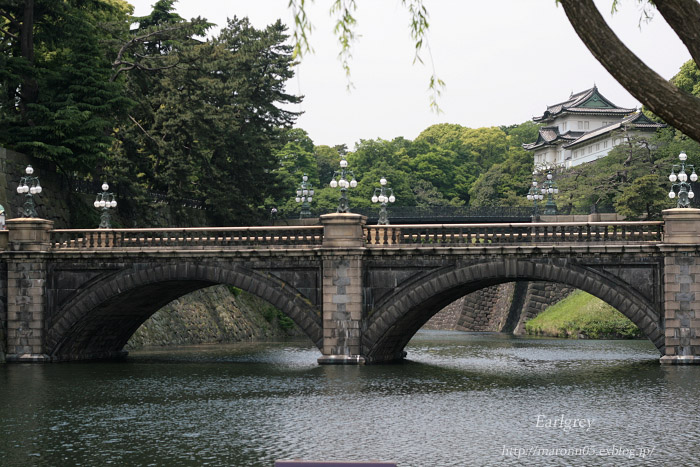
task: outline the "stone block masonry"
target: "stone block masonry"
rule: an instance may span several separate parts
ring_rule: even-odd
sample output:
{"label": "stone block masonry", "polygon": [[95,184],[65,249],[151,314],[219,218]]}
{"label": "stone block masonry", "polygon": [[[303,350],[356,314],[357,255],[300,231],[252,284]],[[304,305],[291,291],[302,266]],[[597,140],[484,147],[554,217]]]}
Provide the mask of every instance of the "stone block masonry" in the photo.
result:
{"label": "stone block masonry", "polygon": [[525,323],[542,312],[548,307],[553,305],[562,300],[577,289],[558,283],[537,281],[527,282],[527,290],[523,306],[513,333],[517,335],[525,335]]}
{"label": "stone block masonry", "polygon": [[[16,190],[20,177],[24,175],[26,166],[31,164],[35,169],[35,175],[39,177],[43,189],[42,193],[34,197],[36,209],[40,217],[53,221],[55,228],[75,228],[88,227],[97,228],[99,221],[99,213],[93,208],[94,194],[75,193],[71,188],[70,182],[56,171],[55,165],[44,159],[39,159],[14,151],[0,147],[0,204],[5,207],[7,219],[21,217],[24,197],[17,194]],[[132,206],[132,212],[122,214],[132,200],[119,200],[119,207],[113,215],[113,226],[128,227],[137,227],[156,226],[161,227],[210,225],[211,221],[207,219],[206,211],[161,203],[148,203],[148,208]],[[93,225],[89,225],[91,221],[86,217],[86,213],[94,214]]]}
{"label": "stone block masonry", "polygon": [[515,283],[508,283],[486,288],[470,294],[464,302],[463,309],[455,329],[462,331],[487,332],[499,332],[503,331],[509,315],[515,289]]}
{"label": "stone block masonry", "polygon": [[478,291],[460,298],[453,302],[433,316],[429,321],[425,323],[422,329],[431,330],[456,330],[459,321],[462,315],[463,310],[465,306],[465,302],[473,299],[472,296],[480,293],[482,291]]}
{"label": "stone block masonry", "polygon": [[7,341],[6,337],[7,321],[7,264],[0,264],[0,363],[5,363],[5,356],[7,352]]}
{"label": "stone block masonry", "polygon": [[666,340],[665,355],[661,358],[662,363],[699,363],[700,355],[700,311],[696,297],[700,297],[700,261],[698,261],[698,251],[694,248],[675,248],[673,254],[666,256],[664,281],[665,289],[665,336]]}
{"label": "stone block masonry", "polygon": [[457,300],[446,307],[431,318],[423,327],[424,329],[445,330],[454,330],[472,332],[501,332],[505,326],[510,311],[515,285],[514,283],[506,283],[481,289]]}
{"label": "stone block masonry", "polygon": [[24,195],[18,195],[16,189],[21,177],[25,174],[26,165],[32,165],[35,169],[35,174],[39,177],[43,190],[42,194],[34,196],[37,211],[42,218],[53,220],[57,228],[69,228],[71,216],[68,201],[69,192],[65,183],[57,173],[53,165],[44,160],[39,160],[23,154],[0,147],[0,203],[6,208],[6,215],[8,219],[22,217],[22,211],[24,200]]}
{"label": "stone block masonry", "polygon": [[355,364],[365,362],[361,355],[361,325],[363,317],[362,296],[362,252],[359,247],[363,247],[363,234],[362,227],[367,219],[361,215],[340,213],[321,216],[321,221],[324,225],[323,277],[322,281],[323,297],[322,317],[323,329],[323,343],[322,350],[323,356],[318,359],[319,363],[328,364]]}
{"label": "stone block masonry", "polygon": [[457,300],[436,314],[424,325],[424,329],[445,330],[454,330],[470,332],[512,332],[517,335],[524,334],[524,324],[552,305],[563,299],[576,289],[555,282],[512,282],[489,287],[479,290]]}
{"label": "stone block masonry", "polygon": [[700,364],[700,302],[696,299],[700,297],[700,260],[698,256],[700,252],[700,209],[671,209],[663,212],[666,224],[663,250],[664,254],[664,319],[665,350],[660,362],[666,364]]}
{"label": "stone block masonry", "polygon": [[48,361],[49,357],[44,352],[46,293],[47,271],[45,255],[40,254],[49,250],[49,232],[54,222],[40,219],[19,218],[6,221],[10,230],[9,241],[10,255],[7,262],[7,359],[14,361]]}
{"label": "stone block masonry", "polygon": [[175,300],[159,310],[138,328],[125,347],[127,351],[152,346],[189,345],[216,343],[228,343],[304,335],[298,327],[280,326],[277,309],[267,302],[251,294],[222,285],[217,285],[192,292]]}

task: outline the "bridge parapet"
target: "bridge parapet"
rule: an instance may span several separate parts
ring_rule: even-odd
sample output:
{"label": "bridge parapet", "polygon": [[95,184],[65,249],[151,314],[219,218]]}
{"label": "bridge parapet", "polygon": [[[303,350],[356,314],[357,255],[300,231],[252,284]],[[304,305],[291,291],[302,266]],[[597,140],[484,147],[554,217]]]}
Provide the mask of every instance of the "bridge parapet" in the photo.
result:
{"label": "bridge parapet", "polygon": [[664,222],[615,222],[555,223],[521,223],[457,224],[365,226],[366,245],[370,247],[403,245],[436,247],[441,245],[478,246],[485,244],[577,243],[588,242],[600,242],[630,244],[637,243],[659,243],[663,241]]}
{"label": "bridge parapet", "polygon": [[51,250],[87,250],[121,248],[167,248],[190,249],[227,248],[272,248],[307,247],[321,244],[323,240],[323,226],[300,226],[296,227],[238,227],[216,228],[166,228],[144,229],[57,229],[51,231]]}

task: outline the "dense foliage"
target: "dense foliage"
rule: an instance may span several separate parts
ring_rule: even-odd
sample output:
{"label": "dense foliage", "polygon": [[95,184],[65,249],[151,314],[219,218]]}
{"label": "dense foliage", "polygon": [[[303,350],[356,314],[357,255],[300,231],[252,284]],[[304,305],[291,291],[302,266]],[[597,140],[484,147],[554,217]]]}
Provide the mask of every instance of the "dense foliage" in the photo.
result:
{"label": "dense foliage", "polygon": [[[358,183],[357,188],[349,190],[350,207],[370,208],[372,195],[381,177],[386,177],[396,197],[396,206],[451,206],[524,205],[532,168],[532,155],[520,147],[522,143],[536,140],[538,126],[527,122],[519,125],[473,129],[454,124],[438,124],[427,128],[413,141],[400,137],[390,140],[360,140],[346,157]],[[339,168],[340,153],[345,153],[345,147],[313,146],[307,135],[299,130],[292,130],[289,134],[290,141],[277,153],[281,165],[276,171],[279,184],[278,195],[267,199],[267,204],[278,208],[283,215],[298,213],[301,208],[292,198],[304,172],[308,174],[311,182],[317,189],[313,205],[321,212],[334,212],[339,196],[338,189],[331,189],[328,184],[335,170]]]}
{"label": "dense foliage", "polygon": [[110,131],[116,121],[123,117],[123,110],[128,104],[121,84],[110,80],[112,69],[109,49],[106,45],[128,31],[128,4],[118,0],[68,0],[59,2],[50,0],[5,0],[0,5],[0,127],[0,143],[18,150],[52,160],[65,172],[86,172],[105,163],[111,143]]}
{"label": "dense foliage", "polygon": [[[334,212],[340,193],[328,185],[344,154],[359,185],[349,191],[351,208],[367,208],[381,177],[386,177],[396,197],[396,206],[527,206],[526,194],[532,178],[532,155],[521,146],[536,139],[538,126],[530,122],[502,127],[470,128],[448,123],[430,126],[413,140],[398,137],[392,140],[360,140],[351,152],[344,146],[316,146],[304,129],[292,128],[298,114],[285,109],[302,99],[286,92],[284,86],[293,75],[293,49],[287,40],[286,28],[279,21],[258,31],[244,18],[231,18],[214,37],[204,39],[213,24],[200,17],[185,21],[174,10],[175,0],[158,0],[148,16],[133,18],[131,6],[124,0],[0,0],[0,145],[52,161],[63,174],[87,180],[108,180],[129,195],[119,204],[122,212],[132,211],[148,200],[151,191],[173,198],[204,199],[210,223],[224,225],[259,223],[274,206],[282,217],[299,215],[300,206],[293,197],[304,173],[316,190],[312,207],[317,212]],[[561,193],[557,201],[560,212],[583,212],[614,209],[630,217],[654,217],[672,204],[666,197],[668,172],[680,149],[688,152],[690,164],[700,155],[698,144],[670,128],[655,135],[628,138],[605,159],[555,174]],[[700,75],[694,61],[689,61],[672,81],[680,89],[698,96]]]}
{"label": "dense foliage", "polygon": [[[116,137],[120,163],[114,170],[127,180],[139,180],[142,187],[180,197],[205,198],[213,214],[213,221],[220,224],[250,223],[254,221],[257,208],[272,187],[273,179],[271,172],[277,164],[273,152],[280,146],[280,129],[291,127],[297,114],[280,108],[282,104],[299,102],[299,98],[285,93],[284,82],[292,77],[291,48],[285,44],[285,28],[279,21],[260,31],[253,28],[247,20],[233,17],[216,37],[202,43],[189,37],[172,39],[157,47],[177,56],[175,65],[156,71],[137,69],[128,72],[126,82],[128,95],[138,102],[132,109],[124,123],[118,127]],[[138,56],[149,54],[152,44],[146,42],[131,54]],[[178,18],[168,18],[160,27],[183,22]],[[147,30],[133,33],[139,35],[147,34]]]}
{"label": "dense foliage", "polygon": [[215,224],[251,223],[259,206],[274,187],[273,171],[277,165],[274,153],[280,146],[280,134],[294,123],[297,114],[284,109],[284,105],[299,102],[301,98],[285,93],[284,83],[293,76],[292,47],[286,44],[286,28],[279,21],[261,30],[254,29],[246,19],[232,18],[214,38],[202,39],[212,24],[199,17],[187,22],[173,11],[174,0],[155,1],[152,13],[144,17],[131,17],[132,8],[125,0],[3,0],[0,9],[0,145],[52,161],[67,176],[98,180],[108,178],[130,194],[122,208],[144,200],[146,192],[155,191],[173,198],[205,198]]}

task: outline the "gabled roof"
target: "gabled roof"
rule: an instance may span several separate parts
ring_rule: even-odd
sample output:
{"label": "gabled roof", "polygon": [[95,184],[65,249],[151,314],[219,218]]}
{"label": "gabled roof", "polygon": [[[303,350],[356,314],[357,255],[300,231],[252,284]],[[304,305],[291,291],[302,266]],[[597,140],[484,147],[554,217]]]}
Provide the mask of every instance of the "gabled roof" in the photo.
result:
{"label": "gabled roof", "polygon": [[555,146],[562,141],[571,142],[582,136],[585,132],[573,131],[568,131],[562,134],[559,131],[557,126],[540,127],[537,140],[533,143],[528,143],[522,144],[522,147],[527,150],[532,150],[546,146]]}
{"label": "gabled roof", "polygon": [[594,115],[625,115],[633,112],[637,109],[631,108],[622,108],[618,107],[600,94],[596,86],[575,94],[571,94],[568,100],[547,107],[542,116],[533,118],[533,121],[545,123],[553,120],[562,114],[567,113]]}
{"label": "gabled roof", "polygon": [[563,147],[569,149],[583,143],[617,130],[624,127],[628,127],[632,129],[652,131],[666,127],[666,124],[653,122],[640,111],[626,117],[621,120],[593,130],[585,133],[575,140],[563,145]]}

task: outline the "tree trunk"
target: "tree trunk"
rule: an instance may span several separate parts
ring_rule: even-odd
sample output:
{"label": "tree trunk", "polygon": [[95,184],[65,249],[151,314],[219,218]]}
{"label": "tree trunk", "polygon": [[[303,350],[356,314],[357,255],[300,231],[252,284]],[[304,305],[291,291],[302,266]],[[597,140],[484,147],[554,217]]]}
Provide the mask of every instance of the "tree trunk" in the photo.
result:
{"label": "tree trunk", "polygon": [[[623,44],[607,24],[594,4],[592,0],[560,0],[569,20],[578,35],[594,56],[619,83],[631,94],[667,123],[671,125],[696,141],[700,142],[700,99],[680,90],[651,69]],[[673,3],[681,0],[664,0]]]}
{"label": "tree trunk", "polygon": [[685,45],[696,63],[700,63],[700,3],[696,0],[662,0],[654,3],[659,12]]}
{"label": "tree trunk", "polygon": [[[34,0],[25,0],[24,5],[23,18],[20,33],[20,44],[22,57],[26,59],[30,64],[34,65],[34,43],[33,38],[34,16]],[[31,123],[27,116],[28,111],[26,104],[36,102],[38,97],[38,85],[32,71],[29,75],[24,75],[20,93],[21,97],[20,102],[20,108],[23,118]]]}

